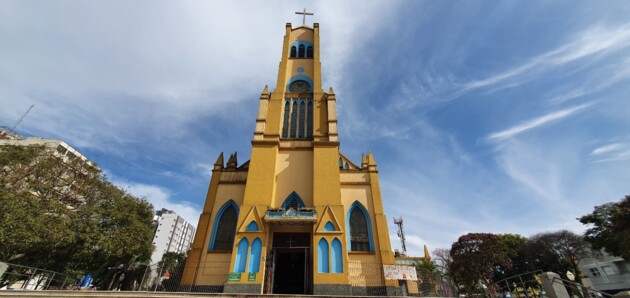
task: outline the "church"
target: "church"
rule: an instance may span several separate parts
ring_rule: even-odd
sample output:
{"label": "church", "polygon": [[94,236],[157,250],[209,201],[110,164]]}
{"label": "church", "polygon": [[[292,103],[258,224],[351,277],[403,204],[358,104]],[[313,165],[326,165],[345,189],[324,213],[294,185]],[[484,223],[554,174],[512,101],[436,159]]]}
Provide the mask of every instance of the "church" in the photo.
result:
{"label": "church", "polygon": [[372,153],[363,154],[360,161],[355,163],[339,151],[336,108],[337,99],[332,88],[325,92],[322,87],[321,72],[319,23],[314,23],[312,28],[305,25],[294,28],[287,22],[276,85],[272,92],[266,85],[260,96],[250,159],[239,163],[236,153],[224,156],[222,152],[214,164],[206,199],[192,247],[188,254],[181,284],[194,290],[231,293],[370,295],[400,295],[399,281],[385,279],[383,265],[394,265],[394,260],[379,184],[377,163]]}

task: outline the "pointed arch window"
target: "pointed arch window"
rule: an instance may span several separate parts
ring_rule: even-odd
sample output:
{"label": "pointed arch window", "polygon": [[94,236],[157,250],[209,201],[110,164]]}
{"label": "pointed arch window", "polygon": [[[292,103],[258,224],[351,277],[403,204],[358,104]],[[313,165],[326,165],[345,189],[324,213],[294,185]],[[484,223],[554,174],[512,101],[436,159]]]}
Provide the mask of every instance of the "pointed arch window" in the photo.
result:
{"label": "pointed arch window", "polygon": [[294,100],[292,104],[292,108],[290,122],[291,120],[290,129],[290,138],[296,138],[297,136],[296,131],[297,133],[297,115],[298,105],[297,100]]}
{"label": "pointed arch window", "polygon": [[247,256],[249,245],[247,238],[242,238],[239,243],[234,266],[234,272],[238,272],[240,273],[245,272],[245,269]]}
{"label": "pointed arch window", "polygon": [[335,227],[329,220],[325,225],[323,229],[325,231],[336,231]]}
{"label": "pointed arch window", "polygon": [[246,228],[246,231],[258,231],[258,224],[254,221],[252,220],[248,225]]}
{"label": "pointed arch window", "polygon": [[234,240],[238,216],[238,210],[236,204],[230,200],[218,212],[213,229],[213,234],[209,250],[220,251],[232,251],[234,244]]}
{"label": "pointed arch window", "polygon": [[312,100],[309,100],[307,104],[307,113],[306,124],[307,128],[306,137],[308,138],[312,138],[313,136],[313,104]]}
{"label": "pointed arch window", "polygon": [[284,109],[282,133],[282,138],[289,139],[309,139],[313,137],[313,100],[309,98],[301,98],[299,99],[286,99],[284,105]]}
{"label": "pointed arch window", "polygon": [[282,209],[287,209],[292,208],[295,210],[297,210],[305,206],[304,202],[302,200],[296,192],[292,192],[285,200],[282,205]]}
{"label": "pointed arch window", "polygon": [[290,50],[290,57],[296,57],[297,55],[297,50],[295,46],[292,46]]}
{"label": "pointed arch window", "polygon": [[340,240],[336,238],[332,241],[331,250],[331,258],[332,268],[331,272],[334,273],[342,273],[343,271],[343,266],[342,249]]}
{"label": "pointed arch window", "polygon": [[306,57],[305,54],[305,46],[302,44],[300,44],[298,48],[298,57]]}
{"label": "pointed arch window", "polygon": [[318,272],[321,273],[328,273],[330,272],[329,267],[329,246],[327,241],[323,238],[318,242]]}
{"label": "pointed arch window", "polygon": [[[299,104],[299,120],[304,120],[300,122],[305,122],[306,118],[306,104],[304,100],[301,100]],[[305,136],[306,130],[306,126],[305,128],[303,124],[299,127],[298,138],[304,138]]]}
{"label": "pointed arch window", "polygon": [[347,219],[349,228],[348,239],[350,251],[365,251],[369,252],[373,251],[371,225],[368,214],[364,207],[356,201],[349,210]]}
{"label": "pointed arch window", "polygon": [[252,242],[252,246],[250,251],[248,272],[251,273],[255,273],[259,272],[260,263],[261,257],[262,241],[258,238],[257,238]]}
{"label": "pointed arch window", "polygon": [[312,46],[308,46],[306,50],[306,57],[309,58],[313,58],[313,48]]}
{"label": "pointed arch window", "polygon": [[288,138],[289,136],[289,123],[290,107],[290,102],[288,99],[286,102],[285,100],[284,119],[283,124],[282,137],[284,138]]}

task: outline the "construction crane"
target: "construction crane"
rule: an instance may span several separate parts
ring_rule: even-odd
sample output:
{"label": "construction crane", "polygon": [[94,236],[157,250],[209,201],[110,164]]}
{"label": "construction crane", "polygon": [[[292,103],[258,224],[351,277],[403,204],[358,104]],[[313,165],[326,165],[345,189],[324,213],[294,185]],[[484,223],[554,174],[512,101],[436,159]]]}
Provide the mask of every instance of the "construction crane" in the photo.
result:
{"label": "construction crane", "polygon": [[19,119],[14,125],[11,129],[12,132],[16,132],[16,129],[18,126],[23,120],[31,110],[34,106],[34,104],[32,104],[28,109]]}
{"label": "construction crane", "polygon": [[401,241],[402,249],[402,255],[405,256],[407,255],[406,248],[406,242],[403,225],[403,221],[402,217],[398,217],[400,218],[394,218],[394,223],[397,227],[397,234]]}

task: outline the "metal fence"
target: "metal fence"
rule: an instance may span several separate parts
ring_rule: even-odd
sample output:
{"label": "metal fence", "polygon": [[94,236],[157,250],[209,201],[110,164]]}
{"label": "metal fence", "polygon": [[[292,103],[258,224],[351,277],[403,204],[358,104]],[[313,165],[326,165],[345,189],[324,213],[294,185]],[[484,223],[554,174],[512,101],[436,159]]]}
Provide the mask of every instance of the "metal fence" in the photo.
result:
{"label": "metal fence", "polygon": [[456,288],[453,282],[447,277],[441,273],[432,271],[422,270],[417,270],[418,282],[418,293],[409,293],[410,296],[431,297],[456,297],[457,293]]}
{"label": "metal fence", "polygon": [[536,277],[542,273],[541,269],[536,271],[528,272],[512,276],[499,281],[495,283],[495,289],[497,294],[504,295],[508,293],[513,297],[526,297],[530,298],[537,297],[543,297],[544,293],[540,282]]}
{"label": "metal fence", "polygon": [[[141,291],[160,292],[190,292],[219,293],[223,292],[223,285],[208,286],[188,285],[181,283],[184,271],[184,263],[173,266],[162,266],[158,264],[147,265],[145,270],[138,271],[111,269],[99,290]],[[0,290],[20,289],[25,290],[87,290],[80,287],[81,279],[57,272],[31,267],[8,263],[3,273],[0,265]],[[353,295],[368,296],[388,296],[382,264],[356,261],[348,261],[349,278]],[[418,281],[401,281],[392,283],[399,285],[404,293],[410,296],[426,297],[431,296],[453,297],[455,292],[451,282],[439,273],[418,271]],[[216,268],[197,268],[202,271]],[[97,289],[93,286],[88,289]]]}
{"label": "metal fence", "polygon": [[[182,284],[181,280],[184,274],[184,263],[178,264],[174,266],[163,266],[159,264],[152,264],[147,266],[142,277],[138,285],[129,284],[134,281],[129,281],[121,280],[121,290],[132,290],[158,292],[192,292],[215,293],[219,293],[223,292],[223,285],[203,286],[186,284]],[[193,274],[198,271],[202,271],[215,268],[216,267],[201,267],[199,268],[187,269]]]}
{"label": "metal fence", "polygon": [[[516,275],[506,278],[495,283],[497,293],[503,296],[508,293],[514,298],[532,298],[545,297],[547,296],[543,288],[539,277],[543,272],[539,270]],[[568,294],[572,297],[582,298],[599,297],[612,297],[612,295],[590,288],[575,282],[559,278],[553,278],[552,283],[563,285],[566,289]]]}
{"label": "metal fence", "polygon": [[0,290],[12,290],[16,289],[25,290],[59,290],[74,289],[72,288],[78,285],[75,279],[64,274],[57,272],[31,267],[8,263],[0,263]]}
{"label": "metal fence", "polygon": [[596,297],[600,298],[604,297],[605,298],[611,298],[614,296],[607,293],[588,287],[576,282],[556,277],[551,280],[552,283],[560,284],[564,285],[568,293],[571,297],[584,298]]}
{"label": "metal fence", "polygon": [[387,292],[386,290],[382,264],[365,262],[354,260],[348,260],[348,269],[350,284],[352,288],[353,295],[370,296],[387,296]]}

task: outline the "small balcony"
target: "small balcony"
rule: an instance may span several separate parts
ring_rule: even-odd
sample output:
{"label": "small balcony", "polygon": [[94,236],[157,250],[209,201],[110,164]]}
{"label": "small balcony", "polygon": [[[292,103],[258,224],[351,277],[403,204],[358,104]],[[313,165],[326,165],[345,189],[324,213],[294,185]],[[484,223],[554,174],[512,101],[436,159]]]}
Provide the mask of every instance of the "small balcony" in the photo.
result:
{"label": "small balcony", "polygon": [[285,225],[289,226],[302,225],[311,225],[317,222],[317,214],[314,208],[310,208],[304,207],[295,209],[291,207],[287,209],[277,208],[268,208],[266,212],[265,211],[264,221],[272,225]]}

